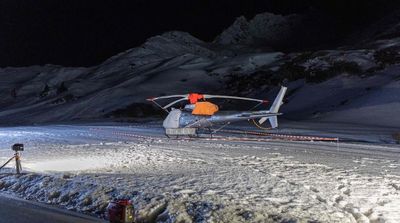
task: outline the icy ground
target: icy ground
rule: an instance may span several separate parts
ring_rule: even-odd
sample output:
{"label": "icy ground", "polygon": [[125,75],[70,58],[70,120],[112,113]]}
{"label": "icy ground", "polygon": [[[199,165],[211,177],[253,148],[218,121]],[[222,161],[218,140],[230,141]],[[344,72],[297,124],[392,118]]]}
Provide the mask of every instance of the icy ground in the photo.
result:
{"label": "icy ground", "polygon": [[[8,146],[16,142],[26,143],[26,150],[23,154],[23,166],[27,172],[19,177],[10,174],[10,168],[0,174],[0,187],[2,191],[12,192],[24,198],[59,205],[69,209],[95,214],[101,217],[109,200],[120,197],[133,199],[136,210],[138,222],[350,222],[400,222],[400,148],[394,144],[380,144],[304,142],[285,142],[281,141],[259,142],[238,142],[199,140],[177,140],[164,137],[160,128],[155,125],[127,125],[104,124],[100,125],[62,125],[0,128],[0,160],[5,161],[12,153]],[[352,131],[336,130],[336,134],[345,134]],[[354,132],[349,137],[356,137]]]}

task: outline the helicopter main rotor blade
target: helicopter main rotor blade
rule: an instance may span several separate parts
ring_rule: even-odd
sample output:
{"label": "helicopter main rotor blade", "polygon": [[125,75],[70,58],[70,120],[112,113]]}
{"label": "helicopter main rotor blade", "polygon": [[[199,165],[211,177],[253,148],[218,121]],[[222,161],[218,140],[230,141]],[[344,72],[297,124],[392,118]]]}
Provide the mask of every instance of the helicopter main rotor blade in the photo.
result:
{"label": "helicopter main rotor blade", "polygon": [[210,98],[216,98],[231,99],[242,100],[253,101],[263,103],[269,102],[267,100],[263,100],[251,98],[242,97],[232,96],[216,95],[205,95],[207,94],[203,95],[205,99]]}
{"label": "helicopter main rotor blade", "polygon": [[176,98],[180,98],[178,97],[188,99],[188,94],[184,94],[186,95],[176,95],[162,96],[146,99],[149,101],[151,101],[163,99]]}
{"label": "helicopter main rotor blade", "polygon": [[[190,99],[189,98],[189,94],[184,94],[186,95],[172,95],[156,97],[147,99],[147,100],[153,102],[154,104],[156,100],[165,99],[178,98],[180,98],[162,107],[164,110],[170,107],[179,102]],[[202,96],[205,99],[215,98],[230,99],[240,100],[253,101],[261,103],[265,103],[269,101],[251,98],[241,97],[234,96],[214,95],[210,95],[206,94]]]}
{"label": "helicopter main rotor blade", "polygon": [[177,100],[176,100],[164,106],[163,109],[166,109],[179,102],[185,100],[187,100],[187,98],[182,98]]}

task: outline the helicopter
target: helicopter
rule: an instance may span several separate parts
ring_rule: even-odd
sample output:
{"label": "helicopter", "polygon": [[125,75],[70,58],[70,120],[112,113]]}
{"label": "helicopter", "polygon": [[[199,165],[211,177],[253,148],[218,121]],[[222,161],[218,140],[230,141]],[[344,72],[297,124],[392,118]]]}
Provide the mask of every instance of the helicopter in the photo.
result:
{"label": "helicopter", "polygon": [[[205,94],[193,93],[178,95],[161,96],[147,99],[147,100],[169,113],[162,123],[165,130],[165,134],[169,137],[174,136],[178,137],[182,136],[197,137],[200,129],[209,129],[216,125],[223,125],[223,127],[232,123],[244,120],[253,120],[256,125],[260,125],[268,120],[270,124],[271,128],[278,128],[278,123],[277,116],[282,115],[279,111],[285,94],[287,89],[287,87],[282,86],[269,110],[234,112],[220,111],[218,106],[206,100],[215,98],[247,101],[258,102],[258,105],[268,103],[268,101],[259,99],[243,97]],[[178,109],[173,107],[174,105],[184,101],[188,102],[183,109]],[[158,101],[166,99],[177,99],[163,106]]]}

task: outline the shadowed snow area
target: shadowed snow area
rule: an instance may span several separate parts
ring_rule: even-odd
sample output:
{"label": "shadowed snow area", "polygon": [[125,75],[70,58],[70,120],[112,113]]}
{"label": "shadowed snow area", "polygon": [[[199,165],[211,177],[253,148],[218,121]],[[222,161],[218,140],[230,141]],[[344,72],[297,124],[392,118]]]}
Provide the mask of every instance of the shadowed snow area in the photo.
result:
{"label": "shadowed snow area", "polygon": [[[400,222],[400,213],[398,209],[400,202],[400,169],[398,147],[392,145],[309,142],[285,142],[273,140],[269,142],[236,142],[200,140],[178,140],[168,139],[162,136],[162,130],[154,124],[124,126],[100,125],[17,127],[0,129],[2,148],[7,148],[11,142],[26,141],[26,150],[23,154],[23,166],[27,172],[19,177],[5,173],[0,174],[0,190],[12,192],[26,198],[63,206],[69,209],[102,215],[109,200],[116,198],[130,198],[134,202],[138,222],[156,221],[161,222],[260,222],[314,221],[319,222]],[[11,149],[2,149],[0,155],[2,160],[12,154]]]}

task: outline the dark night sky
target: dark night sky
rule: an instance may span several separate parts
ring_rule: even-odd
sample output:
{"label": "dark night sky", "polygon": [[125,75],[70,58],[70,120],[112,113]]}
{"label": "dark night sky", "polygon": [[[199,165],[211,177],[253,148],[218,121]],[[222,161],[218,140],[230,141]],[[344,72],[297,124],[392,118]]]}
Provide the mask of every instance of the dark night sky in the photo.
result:
{"label": "dark night sky", "polygon": [[249,19],[256,14],[267,11],[279,14],[318,12],[335,23],[331,28],[343,33],[362,27],[392,11],[398,7],[398,1],[388,0],[353,1],[349,0],[269,0],[259,1],[253,0],[231,1],[205,0],[167,1],[143,0],[121,1],[45,0],[0,0],[0,67],[13,66],[41,65],[49,63],[70,66],[88,66],[98,64],[109,57],[127,49],[140,45],[149,37],[171,30],[179,30],[188,32],[204,41],[210,41],[224,29],[232,23],[237,16],[244,15]]}

